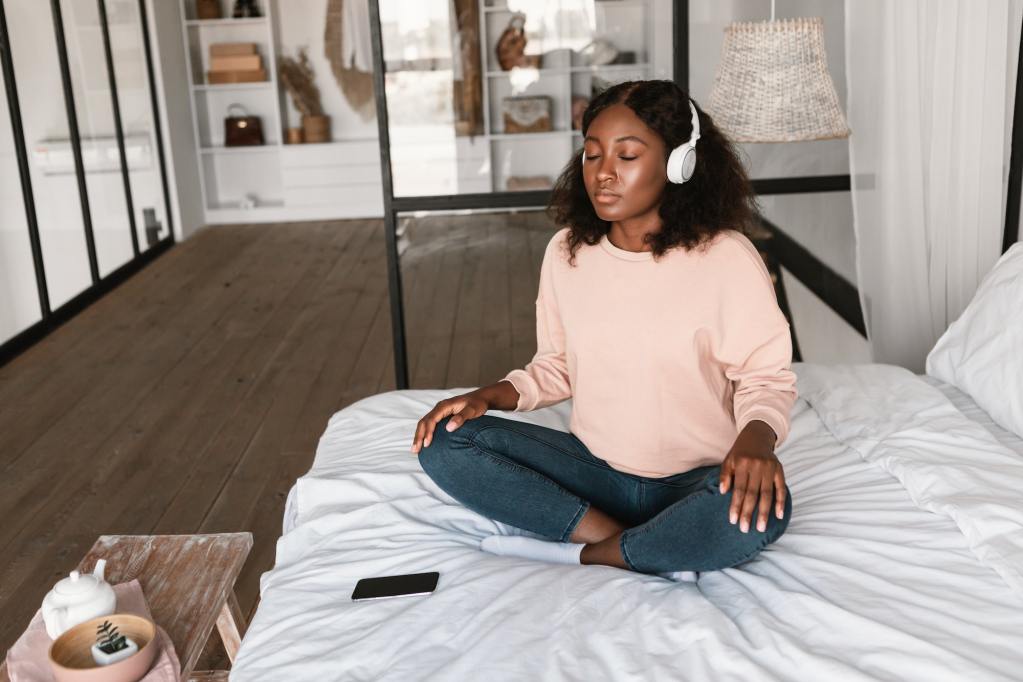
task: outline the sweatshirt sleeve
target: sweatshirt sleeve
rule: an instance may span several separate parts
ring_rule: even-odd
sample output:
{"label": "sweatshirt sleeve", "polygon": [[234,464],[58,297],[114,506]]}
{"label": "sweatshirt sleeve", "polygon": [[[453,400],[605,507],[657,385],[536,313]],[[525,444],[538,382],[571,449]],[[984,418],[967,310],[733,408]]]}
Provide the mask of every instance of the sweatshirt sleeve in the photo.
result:
{"label": "sweatshirt sleeve", "polygon": [[733,405],[736,427],[739,432],[751,421],[759,419],[771,426],[777,437],[775,449],[785,441],[789,432],[791,410],[797,398],[796,376],[791,370],[792,348],[789,324],[778,305],[770,275],[762,259],[751,242],[742,235],[730,241],[734,246],[726,250],[728,261],[722,272],[724,279],[721,283],[716,356],[723,366],[726,377],[734,383]]}
{"label": "sweatshirt sleeve", "polygon": [[524,368],[512,370],[502,379],[509,381],[520,394],[514,411],[530,411],[561,402],[572,396],[565,351],[565,336],[552,279],[552,259],[556,250],[555,245],[562,235],[559,231],[548,244],[541,267],[540,278],[536,302],[537,348],[536,354]]}

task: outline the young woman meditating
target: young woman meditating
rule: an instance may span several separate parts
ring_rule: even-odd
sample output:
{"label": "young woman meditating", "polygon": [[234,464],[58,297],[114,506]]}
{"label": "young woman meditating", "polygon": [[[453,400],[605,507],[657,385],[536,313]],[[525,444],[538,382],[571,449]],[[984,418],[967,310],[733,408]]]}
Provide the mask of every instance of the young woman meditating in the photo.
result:
{"label": "young woman meditating", "polygon": [[[752,224],[757,201],[732,144],[673,81],[619,83],[594,98],[582,118],[584,148],[561,173],[552,195],[550,215],[562,228],[550,239],[542,264],[536,308],[538,350],[530,363],[494,384],[439,402],[417,425],[411,449],[437,485],[472,511],[547,538],[493,535],[480,545],[488,552],[566,563],[601,564],[683,580],[748,561],[784,533],[791,515],[791,498],[775,448],[785,440],[796,395],[789,326],[778,306],[769,273],[746,233]],[[570,433],[486,414],[488,409],[529,412],[572,397]]]}

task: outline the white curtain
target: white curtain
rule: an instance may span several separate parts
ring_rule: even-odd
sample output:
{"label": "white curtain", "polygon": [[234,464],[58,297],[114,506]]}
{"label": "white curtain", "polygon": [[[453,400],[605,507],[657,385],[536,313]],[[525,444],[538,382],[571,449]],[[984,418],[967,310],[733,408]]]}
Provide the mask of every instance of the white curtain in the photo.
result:
{"label": "white curtain", "polygon": [[850,164],[856,241],[858,282],[873,360],[923,372],[925,356],[942,332],[966,308],[980,280],[1000,255],[1004,218],[1012,108],[1023,2],[1014,0],[846,0],[845,15]]}

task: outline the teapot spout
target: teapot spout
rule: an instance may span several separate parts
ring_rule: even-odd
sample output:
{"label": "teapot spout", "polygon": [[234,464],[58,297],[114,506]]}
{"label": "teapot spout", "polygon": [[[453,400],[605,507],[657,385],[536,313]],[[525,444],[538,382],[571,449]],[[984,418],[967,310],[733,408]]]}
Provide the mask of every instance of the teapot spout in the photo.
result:
{"label": "teapot spout", "polygon": [[104,580],[104,575],[106,563],[106,559],[97,559],[96,565],[94,569],[93,574],[98,580]]}

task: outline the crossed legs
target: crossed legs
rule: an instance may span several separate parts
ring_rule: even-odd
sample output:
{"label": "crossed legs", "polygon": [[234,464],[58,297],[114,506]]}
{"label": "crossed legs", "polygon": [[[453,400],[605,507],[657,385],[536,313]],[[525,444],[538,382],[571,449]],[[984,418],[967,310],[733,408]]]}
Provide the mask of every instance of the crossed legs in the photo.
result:
{"label": "crossed legs", "polygon": [[[535,425],[485,415],[467,422],[454,432],[445,431],[446,419],[436,425],[433,442],[418,455],[425,472],[443,489],[467,507],[483,515],[563,543],[583,544],[577,560],[584,564],[600,564],[648,573],[715,570],[744,563],[783,533],[791,513],[791,494],[787,495],[784,521],[770,515],[767,532],[743,533],[726,518],[732,490],[723,495],[718,492],[719,467],[705,467],[665,479],[659,486],[637,488],[634,478],[611,469],[607,463],[593,456],[574,435]],[[649,518],[637,509],[639,502],[659,511]]]}

